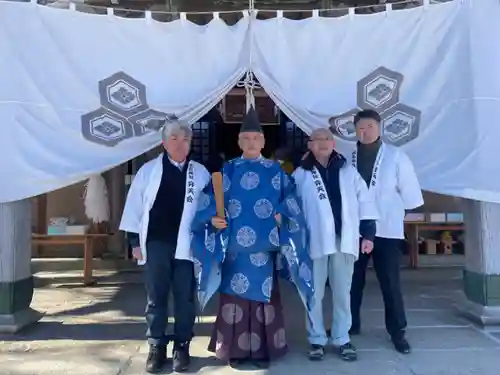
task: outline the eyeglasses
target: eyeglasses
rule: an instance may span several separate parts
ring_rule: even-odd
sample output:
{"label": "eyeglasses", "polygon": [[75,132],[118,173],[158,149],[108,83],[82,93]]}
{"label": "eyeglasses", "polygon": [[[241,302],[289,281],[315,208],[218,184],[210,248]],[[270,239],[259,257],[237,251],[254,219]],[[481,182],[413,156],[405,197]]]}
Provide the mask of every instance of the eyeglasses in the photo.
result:
{"label": "eyeglasses", "polygon": [[331,141],[334,139],[328,138],[312,138],[314,139],[309,139],[308,142],[324,142]]}

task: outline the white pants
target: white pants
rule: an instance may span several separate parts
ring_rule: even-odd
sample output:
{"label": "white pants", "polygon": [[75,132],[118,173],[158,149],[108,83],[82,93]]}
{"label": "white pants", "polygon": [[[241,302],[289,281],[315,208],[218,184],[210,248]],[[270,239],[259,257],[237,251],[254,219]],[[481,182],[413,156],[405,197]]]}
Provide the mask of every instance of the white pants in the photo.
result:
{"label": "white pants", "polygon": [[329,343],[329,339],[326,334],[323,316],[323,300],[327,279],[329,279],[330,288],[332,293],[333,309],[333,313],[331,329],[331,344],[338,346],[344,345],[350,341],[349,332],[352,321],[350,307],[350,291],[355,260],[355,256],[351,254],[345,254],[339,252],[313,261],[313,276],[315,291],[315,303],[312,311],[306,313],[306,326],[308,333],[308,339],[310,344],[325,346]]}

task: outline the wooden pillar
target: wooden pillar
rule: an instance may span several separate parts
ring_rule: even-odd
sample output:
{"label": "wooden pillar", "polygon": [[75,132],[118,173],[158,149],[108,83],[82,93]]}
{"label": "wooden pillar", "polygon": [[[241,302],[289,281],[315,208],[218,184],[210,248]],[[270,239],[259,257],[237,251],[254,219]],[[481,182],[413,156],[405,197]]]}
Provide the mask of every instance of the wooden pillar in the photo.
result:
{"label": "wooden pillar", "polygon": [[[36,222],[35,232],[38,234],[47,234],[47,203],[48,199],[47,198],[47,194],[43,194],[36,197]],[[42,255],[42,251],[43,247],[41,246],[33,246],[33,255],[39,256]]]}
{"label": "wooden pillar", "polygon": [[18,201],[0,204],[0,332],[7,333],[16,332],[28,324],[38,321],[41,315],[30,308],[34,289],[34,284],[31,269],[31,203],[29,199]]}
{"label": "wooden pillar", "polygon": [[327,17],[332,17],[335,13],[336,12],[331,10],[337,6],[333,0],[322,0],[321,3],[321,9],[325,9],[327,10],[323,12],[322,16]]}
{"label": "wooden pillar", "polygon": [[123,232],[119,231],[118,229],[122,214],[126,197],[125,194],[125,184],[126,164],[122,164],[112,169],[108,172],[108,176],[110,208],[110,230],[113,234],[109,240],[109,248],[112,253],[120,257],[124,256],[126,259],[126,249]]}
{"label": "wooden pillar", "polygon": [[169,14],[165,13],[155,13],[155,11],[160,12],[179,12],[180,10],[179,4],[181,0],[164,0],[164,4],[155,4],[148,9],[152,12],[152,18],[158,21],[163,22],[169,22],[180,18],[178,13]]}
{"label": "wooden pillar", "polygon": [[36,232],[38,234],[46,234],[47,232],[47,194],[43,194],[36,197],[37,207],[37,211]]}

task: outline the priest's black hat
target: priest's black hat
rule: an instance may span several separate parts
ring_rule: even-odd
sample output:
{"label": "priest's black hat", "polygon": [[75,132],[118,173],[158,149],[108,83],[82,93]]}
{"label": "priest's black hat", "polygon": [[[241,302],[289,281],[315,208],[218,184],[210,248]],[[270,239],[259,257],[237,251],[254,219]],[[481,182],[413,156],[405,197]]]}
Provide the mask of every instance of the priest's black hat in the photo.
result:
{"label": "priest's black hat", "polygon": [[254,108],[255,107],[251,106],[243,119],[243,121],[242,125],[240,129],[240,133],[249,132],[258,132],[263,133],[263,130],[258,117],[257,113]]}

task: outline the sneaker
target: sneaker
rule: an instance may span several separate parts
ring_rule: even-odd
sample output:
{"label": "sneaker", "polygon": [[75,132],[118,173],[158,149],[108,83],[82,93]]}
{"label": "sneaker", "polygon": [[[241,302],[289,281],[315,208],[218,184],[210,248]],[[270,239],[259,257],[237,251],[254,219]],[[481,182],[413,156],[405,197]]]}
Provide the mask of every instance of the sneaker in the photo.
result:
{"label": "sneaker", "polygon": [[403,337],[399,338],[392,338],[392,341],[394,346],[396,350],[397,351],[402,354],[407,354],[411,353],[411,347],[407,340]]}
{"label": "sneaker", "polygon": [[342,345],[337,348],[339,354],[342,360],[352,362],[352,361],[356,361],[358,357],[357,355],[356,348],[349,342],[343,345]]}
{"label": "sneaker", "polygon": [[173,351],[173,365],[172,367],[174,372],[186,372],[190,363],[190,357],[189,350],[190,342],[185,342],[183,343],[175,343]]}
{"label": "sneaker", "polygon": [[315,345],[313,344],[308,354],[309,359],[312,361],[320,361],[324,359],[324,355],[325,351],[323,346],[319,345]]}
{"label": "sneaker", "polygon": [[150,345],[150,350],[146,362],[146,372],[152,374],[156,374],[162,371],[166,361],[166,345]]}

